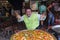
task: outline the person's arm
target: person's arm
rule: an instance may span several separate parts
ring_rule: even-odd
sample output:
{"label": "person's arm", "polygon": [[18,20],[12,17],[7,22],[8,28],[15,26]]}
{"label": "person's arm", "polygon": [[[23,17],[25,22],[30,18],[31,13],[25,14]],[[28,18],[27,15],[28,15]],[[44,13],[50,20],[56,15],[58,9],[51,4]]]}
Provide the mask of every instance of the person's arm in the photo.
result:
{"label": "person's arm", "polygon": [[15,11],[15,15],[16,17],[18,22],[24,21],[23,20],[23,16],[21,16],[16,12]]}
{"label": "person's arm", "polygon": [[38,19],[39,21],[44,20],[46,19],[46,15],[42,15],[38,14]]}
{"label": "person's arm", "polygon": [[15,15],[17,19],[20,19],[22,17],[16,12],[15,11]]}
{"label": "person's arm", "polygon": [[19,22],[20,22],[24,20],[24,16],[23,16],[21,17],[19,18],[21,19],[17,19],[18,21]]}
{"label": "person's arm", "polygon": [[39,14],[37,14],[38,18],[39,22],[40,20],[41,15]]}

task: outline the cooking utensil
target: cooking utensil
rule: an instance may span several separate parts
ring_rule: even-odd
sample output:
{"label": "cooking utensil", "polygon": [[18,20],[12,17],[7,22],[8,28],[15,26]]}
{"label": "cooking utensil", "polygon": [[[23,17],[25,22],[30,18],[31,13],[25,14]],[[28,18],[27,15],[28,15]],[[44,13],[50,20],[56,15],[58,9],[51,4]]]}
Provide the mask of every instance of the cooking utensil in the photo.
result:
{"label": "cooking utensil", "polygon": [[51,28],[58,33],[60,33],[60,25],[56,25]]}

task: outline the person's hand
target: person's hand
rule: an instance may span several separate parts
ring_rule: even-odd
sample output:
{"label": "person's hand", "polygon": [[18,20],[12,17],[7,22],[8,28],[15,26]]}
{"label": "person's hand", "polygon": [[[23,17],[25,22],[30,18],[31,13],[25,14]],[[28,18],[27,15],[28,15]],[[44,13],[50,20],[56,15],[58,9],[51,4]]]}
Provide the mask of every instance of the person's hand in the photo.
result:
{"label": "person's hand", "polygon": [[18,15],[15,17],[19,20],[22,18],[20,17],[22,16]]}
{"label": "person's hand", "polygon": [[16,9],[15,14],[16,18],[19,19],[22,17],[20,16],[18,11]]}
{"label": "person's hand", "polygon": [[48,29],[52,29],[52,26],[48,26]]}
{"label": "person's hand", "polygon": [[20,14],[20,11],[19,10],[15,10],[14,12],[16,16]]}
{"label": "person's hand", "polygon": [[45,15],[44,16],[42,13],[41,18],[44,18]]}
{"label": "person's hand", "polygon": [[16,16],[19,15],[16,11],[15,14]]}

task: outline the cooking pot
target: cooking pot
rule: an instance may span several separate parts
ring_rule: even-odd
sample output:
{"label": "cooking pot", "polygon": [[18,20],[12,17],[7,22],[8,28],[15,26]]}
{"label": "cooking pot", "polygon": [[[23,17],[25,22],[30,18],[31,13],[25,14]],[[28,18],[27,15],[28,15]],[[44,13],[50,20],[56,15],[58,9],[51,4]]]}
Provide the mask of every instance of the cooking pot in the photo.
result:
{"label": "cooking pot", "polygon": [[60,25],[56,25],[52,27],[52,28],[55,32],[60,33]]}

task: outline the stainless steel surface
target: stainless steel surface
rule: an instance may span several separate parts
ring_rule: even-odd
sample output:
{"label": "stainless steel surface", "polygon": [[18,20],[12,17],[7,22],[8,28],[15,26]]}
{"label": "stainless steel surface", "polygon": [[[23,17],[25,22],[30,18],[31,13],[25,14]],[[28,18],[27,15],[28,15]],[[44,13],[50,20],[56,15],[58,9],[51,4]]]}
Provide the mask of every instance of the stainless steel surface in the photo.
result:
{"label": "stainless steel surface", "polygon": [[60,25],[56,25],[51,28],[58,33],[60,33]]}

